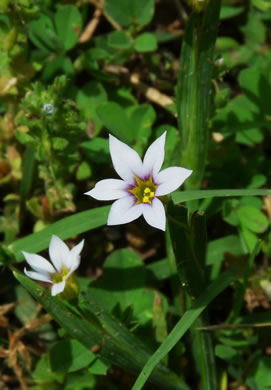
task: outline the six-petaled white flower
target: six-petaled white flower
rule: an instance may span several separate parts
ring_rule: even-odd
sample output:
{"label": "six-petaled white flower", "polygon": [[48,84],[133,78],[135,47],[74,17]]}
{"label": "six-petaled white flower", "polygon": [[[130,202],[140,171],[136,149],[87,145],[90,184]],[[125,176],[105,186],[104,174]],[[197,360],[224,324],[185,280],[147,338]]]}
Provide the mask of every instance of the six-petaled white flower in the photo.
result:
{"label": "six-petaled white flower", "polygon": [[65,288],[67,280],[69,279],[71,275],[78,267],[80,263],[80,253],[84,244],[84,240],[70,250],[66,244],[57,236],[53,235],[49,247],[49,254],[52,263],[39,255],[26,252],[22,252],[27,262],[34,271],[28,271],[25,267],[24,271],[27,276],[35,280],[47,282],[52,284],[51,294],[54,296],[63,292]]}
{"label": "six-petaled white flower", "polygon": [[191,174],[191,170],[179,167],[171,167],[160,171],[164,160],[166,131],[159,138],[150,145],[142,161],[137,152],[111,135],[109,135],[109,144],[110,152],[114,168],[122,180],[118,179],[106,179],[98,182],[94,188],[85,194],[99,200],[116,200],[112,205],[108,218],[107,225],[113,225],[124,224],[132,221],[143,215],[148,224],[161,230],[165,231],[166,224],[165,209],[159,197],[166,195],[176,190]]}

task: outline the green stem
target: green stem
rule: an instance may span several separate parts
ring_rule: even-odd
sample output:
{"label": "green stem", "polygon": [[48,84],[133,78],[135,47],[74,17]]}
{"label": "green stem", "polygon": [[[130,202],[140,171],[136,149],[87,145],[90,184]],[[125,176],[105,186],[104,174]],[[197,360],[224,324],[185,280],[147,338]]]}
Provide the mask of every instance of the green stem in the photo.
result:
{"label": "green stem", "polygon": [[186,189],[198,189],[202,180],[205,168],[208,149],[209,129],[208,129],[212,98],[212,80],[214,64],[213,56],[219,19],[220,4],[220,0],[211,0],[204,14],[193,12],[187,23],[183,40],[180,61],[180,69],[177,90],[177,109],[179,126],[179,130],[181,134],[181,155],[180,157],[181,165],[193,170],[193,174],[185,183]]}
{"label": "green stem", "polygon": [[[203,215],[197,214],[193,214],[190,220],[188,220],[188,213],[185,207],[168,204],[169,226],[169,231],[176,262],[179,279],[186,290],[188,308],[192,306],[193,301],[206,289],[206,276],[204,270],[206,247],[206,240],[205,219]],[[199,327],[208,326],[208,316],[207,312],[198,318],[194,326],[190,328],[190,335],[192,342],[192,350],[194,358],[196,370],[200,376],[201,386],[201,390],[217,390],[217,383],[214,352],[212,342],[211,334],[197,330]]]}

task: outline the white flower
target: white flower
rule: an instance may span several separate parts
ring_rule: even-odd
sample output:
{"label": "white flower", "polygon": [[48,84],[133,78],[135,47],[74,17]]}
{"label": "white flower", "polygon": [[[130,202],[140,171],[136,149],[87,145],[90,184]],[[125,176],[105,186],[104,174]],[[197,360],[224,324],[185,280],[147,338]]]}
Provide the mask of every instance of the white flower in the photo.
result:
{"label": "white flower", "polygon": [[27,262],[32,268],[35,271],[28,271],[25,267],[24,271],[27,276],[35,280],[47,282],[52,284],[51,294],[54,296],[64,291],[66,284],[66,282],[71,275],[78,267],[80,263],[80,253],[84,244],[84,240],[70,250],[66,244],[57,236],[53,235],[49,247],[49,254],[52,263],[39,255],[26,252],[22,252]]}
{"label": "white flower", "polygon": [[137,152],[111,135],[109,135],[109,144],[110,152],[114,168],[122,180],[116,179],[106,179],[98,182],[94,188],[85,194],[99,200],[116,200],[112,205],[108,218],[107,225],[113,225],[124,224],[132,221],[143,215],[146,221],[152,226],[165,231],[166,224],[165,209],[159,197],[166,195],[174,191],[191,175],[192,171],[181,167],[171,167],[160,171],[164,160],[166,131],[159,138],[150,145],[142,161]]}

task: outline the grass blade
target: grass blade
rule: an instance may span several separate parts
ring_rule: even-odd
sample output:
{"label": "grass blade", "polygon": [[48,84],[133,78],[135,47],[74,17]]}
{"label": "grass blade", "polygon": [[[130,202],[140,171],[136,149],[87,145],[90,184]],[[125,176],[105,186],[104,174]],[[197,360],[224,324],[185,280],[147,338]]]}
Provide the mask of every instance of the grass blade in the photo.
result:
{"label": "grass blade", "polygon": [[271,195],[271,189],[232,189],[234,190],[228,189],[220,189],[218,190],[206,190],[184,191],[182,192],[180,191],[172,193],[171,197],[175,205],[176,204],[193,200],[203,199],[217,197],[230,197],[253,196],[260,196]]}
{"label": "grass blade", "polygon": [[233,282],[237,278],[232,273],[225,272],[205,290],[203,294],[197,299],[189,310],[187,310],[183,316],[170,333],[167,338],[147,362],[136,381],[132,389],[133,390],[141,390],[144,385],[145,384],[154,368],[166,355],[177,343],[214,298],[219,294]]}
{"label": "grass blade", "polygon": [[[67,330],[68,333],[79,341],[85,346],[90,349],[95,346],[99,348],[97,355],[101,357],[107,362],[131,372],[138,373],[143,366],[150,355],[150,353],[139,339],[135,336],[122,324],[114,317],[110,314],[105,312],[103,308],[89,299],[85,300],[83,307],[81,305],[79,310],[63,301],[57,297],[53,297],[48,290],[40,286],[35,282],[24,275],[14,271],[14,276],[53,317],[60,326]],[[162,364],[154,371],[150,381],[163,389],[174,390],[189,390],[186,384],[175,374]],[[81,311],[86,304],[88,314],[86,318]]]}

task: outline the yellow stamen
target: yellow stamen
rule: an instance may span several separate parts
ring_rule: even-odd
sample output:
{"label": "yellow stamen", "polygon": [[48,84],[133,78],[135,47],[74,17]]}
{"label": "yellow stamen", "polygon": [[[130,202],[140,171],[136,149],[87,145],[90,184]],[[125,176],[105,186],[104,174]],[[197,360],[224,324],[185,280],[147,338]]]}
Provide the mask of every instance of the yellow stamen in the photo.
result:
{"label": "yellow stamen", "polygon": [[53,274],[51,274],[52,280],[55,283],[59,283],[66,280],[69,270],[64,266],[62,266],[62,272],[60,273],[57,272]]}
{"label": "yellow stamen", "polygon": [[137,205],[138,204],[142,203],[146,203],[151,204],[154,197],[157,186],[158,185],[155,185],[151,176],[146,180],[143,180],[135,176],[136,184],[131,190],[128,191],[131,193],[135,196]]}

